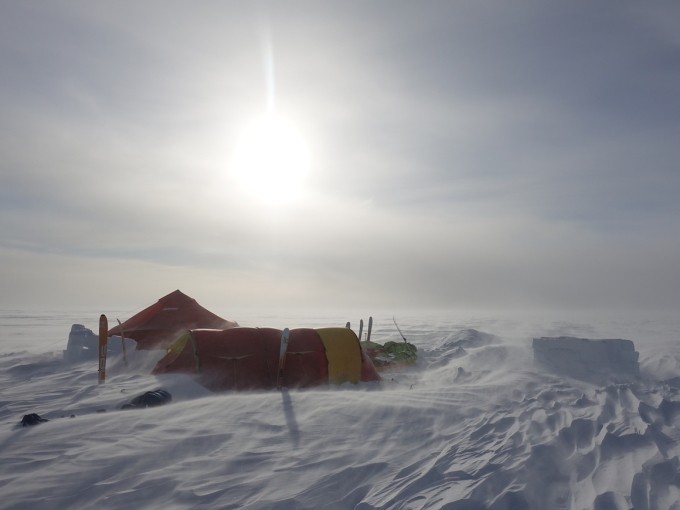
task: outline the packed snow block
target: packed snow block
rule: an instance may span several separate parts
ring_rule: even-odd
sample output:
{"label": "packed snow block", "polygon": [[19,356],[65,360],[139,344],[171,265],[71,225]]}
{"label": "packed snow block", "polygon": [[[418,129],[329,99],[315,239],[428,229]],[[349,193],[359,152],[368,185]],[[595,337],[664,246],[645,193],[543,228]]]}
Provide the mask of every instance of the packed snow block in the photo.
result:
{"label": "packed snow block", "polygon": [[[99,336],[90,329],[80,324],[73,324],[70,331],[66,350],[63,351],[63,359],[67,362],[77,362],[98,359],[99,340]],[[120,336],[108,337],[107,344],[107,356],[120,355],[123,351],[123,344]],[[125,337],[125,348],[129,353],[136,348],[136,341]]]}
{"label": "packed snow block", "polygon": [[534,361],[552,372],[570,376],[577,379],[594,382],[617,381],[624,381],[638,378],[640,374],[639,361],[639,354],[636,350],[632,341],[621,339],[588,339],[562,336],[564,337],[545,337],[533,339]]}
{"label": "packed snow block", "polygon": [[93,331],[81,324],[73,324],[70,331],[67,345],[67,349],[63,351],[64,361],[71,362],[89,360],[98,358],[98,348],[99,338]]}

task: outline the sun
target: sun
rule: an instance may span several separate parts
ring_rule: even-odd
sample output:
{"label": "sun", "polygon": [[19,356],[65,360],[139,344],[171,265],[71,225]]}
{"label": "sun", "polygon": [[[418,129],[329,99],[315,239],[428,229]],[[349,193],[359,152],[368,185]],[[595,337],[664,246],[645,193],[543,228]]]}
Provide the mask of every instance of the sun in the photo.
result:
{"label": "sun", "polygon": [[276,204],[289,203],[298,198],[302,191],[304,181],[309,171],[309,150],[302,135],[291,123],[273,113],[268,113],[250,123],[244,131],[236,146],[233,163],[233,175],[242,189],[250,195],[266,202]]}

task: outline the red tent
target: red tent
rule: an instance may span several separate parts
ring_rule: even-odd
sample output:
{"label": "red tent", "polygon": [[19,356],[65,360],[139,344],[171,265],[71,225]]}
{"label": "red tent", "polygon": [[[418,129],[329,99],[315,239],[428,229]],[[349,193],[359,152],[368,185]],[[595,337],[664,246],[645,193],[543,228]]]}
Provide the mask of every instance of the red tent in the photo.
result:
{"label": "red tent", "polygon": [[109,330],[108,335],[111,336],[124,334],[125,338],[131,338],[137,341],[137,349],[144,349],[167,348],[186,330],[197,328],[209,328],[224,329],[233,328],[239,326],[236,322],[224,319],[216,315],[199,305],[196,300],[184,294],[179,289],[159,299],[155,304],[144,309],[121,324]]}
{"label": "red tent", "polygon": [[[191,330],[174,342],[166,355],[157,364],[152,373],[185,373],[193,375],[200,384],[214,391],[256,389],[270,389],[276,387],[281,336],[281,330],[269,328],[239,328],[223,330]],[[286,387],[308,387],[331,383],[336,384],[347,382],[376,381],[381,380],[370,358],[365,354],[355,333],[349,328],[327,328],[315,329],[301,328],[290,330],[282,383]]]}

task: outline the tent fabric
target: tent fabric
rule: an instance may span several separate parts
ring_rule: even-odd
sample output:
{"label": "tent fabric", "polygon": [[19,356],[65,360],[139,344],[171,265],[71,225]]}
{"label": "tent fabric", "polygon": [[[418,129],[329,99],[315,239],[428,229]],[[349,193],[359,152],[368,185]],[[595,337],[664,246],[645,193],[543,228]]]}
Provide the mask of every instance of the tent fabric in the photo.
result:
{"label": "tent fabric", "polygon": [[316,330],[323,343],[325,349],[328,362],[328,376],[329,382],[334,384],[346,381],[354,383],[358,382],[361,378],[361,348],[358,342],[352,342],[353,331],[347,328],[325,328]]}
{"label": "tent fabric", "polygon": [[[192,374],[200,384],[213,391],[261,389],[273,389],[276,385],[281,336],[281,330],[270,328],[244,328],[240,327],[223,330],[198,329],[189,331],[172,345],[165,356],[157,364],[152,374],[183,373]],[[282,386],[293,388],[311,387],[326,384],[340,384],[345,382],[376,381],[380,378],[369,357],[363,354],[356,334],[347,328],[328,328],[318,329],[301,328],[290,330]]]}
{"label": "tent fabric", "polygon": [[222,318],[204,308],[194,299],[177,290],[159,299],[156,303],[139,312],[121,324],[109,330],[107,335],[111,336],[124,334],[125,338],[131,338],[137,341],[137,349],[144,349],[167,348],[186,330],[198,328],[205,328],[226,329],[239,326],[236,322]]}

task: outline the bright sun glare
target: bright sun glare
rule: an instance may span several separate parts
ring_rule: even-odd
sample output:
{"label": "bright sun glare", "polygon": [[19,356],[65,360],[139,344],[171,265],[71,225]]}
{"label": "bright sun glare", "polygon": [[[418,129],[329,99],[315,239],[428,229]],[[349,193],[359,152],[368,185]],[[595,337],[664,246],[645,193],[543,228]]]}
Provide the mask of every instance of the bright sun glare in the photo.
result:
{"label": "bright sun glare", "polygon": [[270,113],[252,122],[244,132],[236,147],[233,170],[234,175],[239,184],[246,192],[267,202],[277,204],[288,203],[299,197],[304,180],[309,171],[309,155],[307,145],[298,130],[288,122],[275,114]]}

